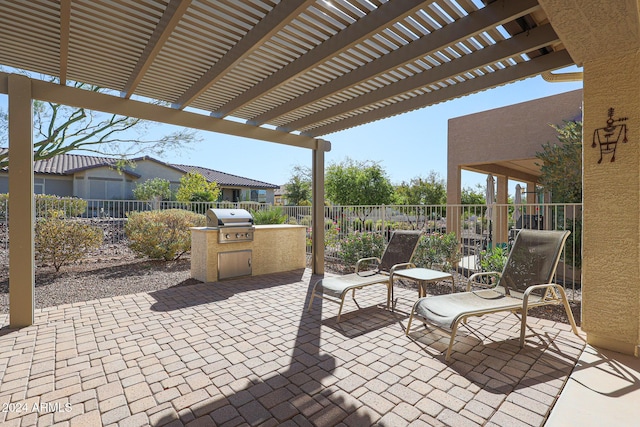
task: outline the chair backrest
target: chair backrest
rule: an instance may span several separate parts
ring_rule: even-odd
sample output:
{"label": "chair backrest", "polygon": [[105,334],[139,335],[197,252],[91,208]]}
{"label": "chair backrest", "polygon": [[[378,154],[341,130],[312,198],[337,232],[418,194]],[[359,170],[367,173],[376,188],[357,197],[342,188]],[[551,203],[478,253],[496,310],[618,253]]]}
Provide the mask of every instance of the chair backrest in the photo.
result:
{"label": "chair backrest", "polygon": [[378,266],[378,270],[384,272],[390,272],[391,268],[397,264],[410,262],[417,248],[418,242],[422,234],[422,231],[398,230],[393,232],[390,240],[386,247],[382,256],[380,265]]}
{"label": "chair backrest", "polygon": [[507,293],[524,292],[529,286],[534,285],[551,283],[553,279],[565,242],[571,231],[527,230],[522,229],[518,234],[504,268],[498,285],[504,287]]}

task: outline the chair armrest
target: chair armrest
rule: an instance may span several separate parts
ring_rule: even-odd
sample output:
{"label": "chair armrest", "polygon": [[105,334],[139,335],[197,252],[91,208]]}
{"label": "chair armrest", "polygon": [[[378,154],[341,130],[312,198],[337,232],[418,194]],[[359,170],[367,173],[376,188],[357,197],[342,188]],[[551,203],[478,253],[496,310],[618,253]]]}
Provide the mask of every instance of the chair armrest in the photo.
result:
{"label": "chair armrest", "polygon": [[[468,279],[467,284],[467,291],[470,291],[473,280],[478,277],[491,276],[495,276],[499,278],[501,277],[501,273],[496,271],[492,271],[494,272],[481,272],[472,274]],[[474,284],[481,287],[488,288],[492,288],[496,286],[497,286],[497,282],[494,284],[486,284],[475,282]]]}
{"label": "chair armrest", "polygon": [[[529,297],[532,292],[539,289],[551,289],[555,292],[556,290],[560,292],[561,295],[564,294],[564,288],[557,284],[553,283],[546,284],[530,285],[525,291],[523,295],[523,308],[527,309]],[[543,295],[543,299],[546,294],[546,291]],[[557,294],[556,297],[557,299]]]}
{"label": "chair armrest", "polygon": [[406,263],[402,263],[393,265],[390,271],[390,275],[394,275],[393,274],[396,270],[401,269],[416,268],[416,266],[414,263],[410,262]]}
{"label": "chair armrest", "polygon": [[367,258],[363,258],[358,260],[356,264],[355,273],[359,272],[359,268],[360,264],[366,261],[370,261],[375,260],[380,264],[381,262],[380,258],[376,257],[369,257]]}

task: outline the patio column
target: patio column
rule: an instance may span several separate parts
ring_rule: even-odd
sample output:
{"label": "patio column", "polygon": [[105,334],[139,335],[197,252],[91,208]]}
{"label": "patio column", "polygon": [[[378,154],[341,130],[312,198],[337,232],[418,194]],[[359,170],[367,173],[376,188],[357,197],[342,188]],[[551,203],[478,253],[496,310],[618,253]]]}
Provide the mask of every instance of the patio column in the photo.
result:
{"label": "patio column", "polygon": [[497,182],[496,203],[498,204],[497,213],[496,224],[494,228],[494,240],[495,244],[504,243],[508,242],[508,205],[507,207],[508,199],[508,176],[497,175]]}
{"label": "patio column", "polygon": [[614,2],[575,0],[539,0],[574,61],[584,67],[583,148],[583,200],[582,329],[587,332],[587,342],[596,346],[638,356],[638,347],[640,343],[640,191],[640,9],[637,0],[621,0]]}
{"label": "patio column", "polygon": [[34,191],[32,102],[31,81],[25,76],[11,74],[8,78],[8,106],[10,159],[9,178],[9,193],[11,198],[9,202],[9,252],[10,256],[9,271],[10,327],[15,328],[33,325],[34,315],[35,265],[34,260],[34,226],[35,220]]}
{"label": "patio column", "polygon": [[461,172],[462,168],[457,165],[449,157],[448,161],[447,176],[447,194],[446,229],[447,233],[455,232],[458,240],[461,241],[461,216],[462,210],[460,206],[461,204],[461,194],[462,190],[461,185]]}
{"label": "patio column", "polygon": [[324,274],[324,256],[325,254],[324,241],[324,175],[325,151],[330,151],[331,146],[329,142],[321,139],[316,140],[317,145],[312,151],[312,191],[313,195],[312,214],[312,274]]}
{"label": "patio column", "polygon": [[527,209],[527,214],[531,215],[535,214],[536,210],[536,206],[533,206],[538,202],[537,197],[536,188],[536,184],[531,182],[526,182],[526,201],[528,206]]}
{"label": "patio column", "polygon": [[[640,54],[636,51],[624,55],[599,58],[584,64],[584,130],[583,134],[584,184],[583,191],[584,209],[583,240],[583,328],[587,333],[588,342],[594,345],[638,356],[638,346],[640,342],[640,222],[640,96]],[[604,153],[600,162],[607,124],[612,117],[615,129],[609,139],[618,141],[609,147],[615,150],[615,161],[612,161],[614,153]]]}

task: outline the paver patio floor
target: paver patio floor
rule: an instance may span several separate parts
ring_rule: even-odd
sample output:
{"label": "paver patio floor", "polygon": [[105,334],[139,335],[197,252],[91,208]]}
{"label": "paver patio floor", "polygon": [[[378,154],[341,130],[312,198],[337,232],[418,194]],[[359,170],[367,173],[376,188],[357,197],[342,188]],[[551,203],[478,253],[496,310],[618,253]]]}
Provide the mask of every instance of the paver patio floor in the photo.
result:
{"label": "paver patio floor", "polygon": [[0,422],[5,426],[55,425],[64,426],[145,426],[180,425],[199,426],[274,425],[357,426],[366,425],[541,426],[583,349],[585,343],[564,325],[530,317],[526,348],[518,347],[519,325],[515,315],[493,315],[470,321],[459,333],[451,364],[444,361],[443,353],[449,338],[442,332],[415,327],[409,339],[404,333],[409,311],[418,291],[396,287],[397,307],[395,312],[384,310],[385,287],[372,287],[358,292],[359,312],[351,299],[346,302],[341,324],[336,324],[337,305],[317,299],[310,313],[305,308],[309,290],[316,278],[303,271],[181,287],[37,310],[34,325],[20,330],[8,329],[8,315],[0,315]]}

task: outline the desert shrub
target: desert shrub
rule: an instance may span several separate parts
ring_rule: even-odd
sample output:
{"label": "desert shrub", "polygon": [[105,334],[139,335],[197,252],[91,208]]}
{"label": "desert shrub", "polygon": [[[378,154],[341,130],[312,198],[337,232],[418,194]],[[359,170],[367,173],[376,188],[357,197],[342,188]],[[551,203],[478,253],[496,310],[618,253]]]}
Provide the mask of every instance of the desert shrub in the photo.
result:
{"label": "desert shrub", "polygon": [[190,227],[205,226],[205,219],[204,215],[178,209],[161,210],[128,213],[128,219],[124,229],[129,241],[129,247],[138,254],[154,259],[175,260],[191,249],[191,238]]}
{"label": "desert shrub", "polygon": [[238,203],[238,208],[243,209],[250,211],[256,210],[260,209],[260,208],[262,204],[258,202],[250,201],[243,201]]}
{"label": "desert shrub", "polygon": [[460,245],[455,233],[448,233],[444,234],[438,233],[422,236],[419,242],[412,261],[419,267],[423,267],[427,268],[438,267],[450,270],[454,269],[462,256],[460,249]]}
{"label": "desert shrub", "polygon": [[327,247],[336,246],[339,242],[339,236],[341,228],[338,225],[338,224],[329,218],[325,218],[325,229],[324,242],[325,248]]}
{"label": "desert shrub", "polygon": [[574,266],[577,268],[581,268],[582,260],[582,220],[579,219],[575,220],[567,220],[566,230],[570,230],[573,234],[566,241],[564,249],[565,261],[569,264]]}
{"label": "desert shrub", "polygon": [[489,272],[493,271],[498,272],[502,272],[504,268],[508,255],[508,249],[502,246],[496,246],[492,248],[484,251],[481,251],[480,256],[480,263],[481,271],[485,272]]}
{"label": "desert shrub", "polygon": [[85,257],[89,251],[96,249],[103,243],[103,232],[100,228],[85,224],[77,220],[65,219],[61,211],[51,213],[47,216],[36,220],[35,237],[35,250],[36,258],[44,262],[52,264],[57,272],[61,266],[81,259]]}
{"label": "desert shrub", "polygon": [[[63,197],[52,195],[35,194],[35,200],[36,216],[41,217],[50,216],[50,211],[62,211],[65,217],[70,217],[79,216],[85,212],[88,204],[86,200],[73,197]],[[6,212],[9,199],[9,193],[0,194],[0,216],[4,216]]]}
{"label": "desert shrub", "polygon": [[192,194],[190,198],[190,211],[200,214],[206,214],[210,203],[214,201],[213,195],[209,192],[204,191],[200,191]]}
{"label": "desert shrub", "polygon": [[306,215],[302,217],[301,217],[298,224],[303,225],[310,227],[312,223],[312,218],[310,215]]}
{"label": "desert shrub", "polygon": [[382,235],[374,233],[360,233],[356,232],[342,239],[340,245],[341,249],[339,256],[343,263],[348,267],[355,267],[356,262],[361,258],[372,257],[379,257],[383,254],[385,243]]}
{"label": "desert shrub", "polygon": [[287,216],[281,207],[273,207],[269,209],[259,210],[255,210],[251,211],[254,221],[255,225],[274,224],[284,224],[287,220]]}
{"label": "desert shrub", "polygon": [[[353,225],[353,230],[358,231],[367,232],[376,231],[376,225],[372,219],[361,220],[360,218],[355,218],[352,223]],[[377,227],[377,231],[381,230]]]}
{"label": "desert shrub", "polygon": [[50,216],[49,211],[62,211],[65,217],[71,217],[78,216],[85,212],[88,204],[86,200],[73,197],[63,197],[52,195],[35,194],[35,200],[36,216],[41,217]]}

